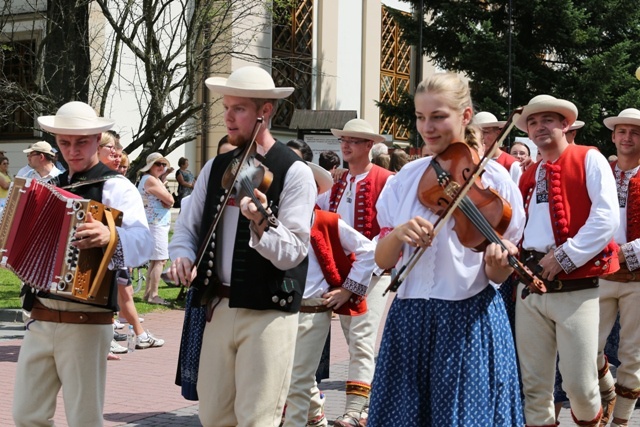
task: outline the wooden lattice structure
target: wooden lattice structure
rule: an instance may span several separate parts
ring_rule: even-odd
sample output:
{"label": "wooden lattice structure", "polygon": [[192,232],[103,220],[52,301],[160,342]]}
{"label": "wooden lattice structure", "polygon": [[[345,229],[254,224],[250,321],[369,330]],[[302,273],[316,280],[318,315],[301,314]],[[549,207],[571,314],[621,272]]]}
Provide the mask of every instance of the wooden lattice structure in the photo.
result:
{"label": "wooden lattice structure", "polygon": [[[402,92],[408,92],[410,88],[411,52],[410,46],[401,39],[401,30],[389,12],[387,7],[382,6],[381,38],[381,64],[380,101],[386,103],[398,101]],[[399,125],[396,119],[380,113],[380,133],[393,135],[395,140],[409,140],[409,131],[405,126]]]}
{"label": "wooden lattice structure", "polygon": [[272,37],[273,61],[272,74],[276,86],[292,86],[296,89],[291,96],[281,101],[275,116],[272,121],[272,125],[277,128],[288,128],[292,116],[295,109],[311,109],[312,81],[313,29],[313,0],[295,0],[292,6],[285,7],[279,6],[274,1],[274,17]]}

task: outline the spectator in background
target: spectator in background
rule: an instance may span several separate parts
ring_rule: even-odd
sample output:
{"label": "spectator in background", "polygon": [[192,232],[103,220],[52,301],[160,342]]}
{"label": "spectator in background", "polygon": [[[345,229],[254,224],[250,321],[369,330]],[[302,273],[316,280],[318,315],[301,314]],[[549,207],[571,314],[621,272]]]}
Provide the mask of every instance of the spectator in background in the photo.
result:
{"label": "spectator in background", "polygon": [[423,157],[432,156],[433,154],[429,149],[428,145],[426,143],[422,145],[421,150],[421,157]]}
{"label": "spectator in background", "polygon": [[566,138],[570,145],[571,144],[575,144],[575,138],[577,134],[577,130],[581,129],[585,124],[585,122],[578,120],[576,120],[570,127],[568,131],[566,133]]}
{"label": "spectator in background", "polygon": [[387,145],[383,142],[379,142],[379,143],[374,144],[372,148],[370,153],[371,153],[372,162],[378,156],[382,154],[388,155],[388,149]]}
{"label": "spectator in background", "polygon": [[98,152],[99,160],[112,170],[117,170],[120,164],[119,159],[116,154],[117,153],[116,142],[115,138],[111,134],[107,132],[103,132],[100,141]]}
{"label": "spectator in background", "polygon": [[390,166],[391,158],[388,154],[384,153],[382,153],[375,156],[373,157],[371,162],[374,164],[383,168],[389,170]]}
{"label": "spectator in background", "polygon": [[313,162],[313,152],[309,146],[306,142],[300,139],[294,139],[289,141],[286,145],[290,148],[299,156],[308,162]]}
{"label": "spectator in background", "polygon": [[178,183],[177,197],[174,204],[174,207],[180,207],[182,199],[189,196],[192,192],[195,184],[195,178],[192,172],[187,169],[189,166],[189,162],[187,158],[181,157],[178,162],[179,169],[176,172],[175,176]]}
{"label": "spectator in background", "polygon": [[143,174],[137,188],[142,196],[146,215],[153,241],[153,252],[149,263],[145,292],[143,300],[151,304],[169,305],[166,301],[158,295],[158,288],[161,274],[165,263],[168,258],[168,236],[171,218],[170,209],[174,202],[173,197],[163,184],[161,178],[166,172],[169,162],[162,154],[156,152],[148,155],[146,161],[146,165],[139,170]]}
{"label": "spectator in background", "polygon": [[27,154],[29,170],[23,176],[26,178],[35,178],[41,181],[48,182],[53,178],[61,174],[63,171],[58,169],[54,164],[55,155],[53,149],[50,144],[44,141],[40,141],[33,144],[28,148],[22,151]]}
{"label": "spectator in background", "polygon": [[510,154],[518,160],[522,164],[526,164],[530,162],[531,158],[530,148],[524,143],[520,142],[514,142],[510,150]]}
{"label": "spectator in background", "polygon": [[128,156],[126,152],[123,152],[121,156],[119,168],[118,166],[118,172],[126,176],[127,173],[130,165],[130,161]]}
{"label": "spectator in background", "polygon": [[319,157],[319,165],[328,171],[332,171],[339,167],[341,162],[339,156],[333,151],[323,151]]}
{"label": "spectator in background", "polygon": [[58,151],[56,148],[52,148],[52,152],[54,153],[54,157],[53,162],[56,168],[62,172],[66,171],[66,169],[60,160]]}
{"label": "spectator in background", "polygon": [[398,172],[406,164],[410,161],[409,155],[404,151],[400,149],[396,149],[391,155],[389,170],[392,172]]}
{"label": "spectator in background", "polygon": [[12,179],[8,172],[9,162],[8,158],[0,155],[0,207],[4,207],[5,202]]}

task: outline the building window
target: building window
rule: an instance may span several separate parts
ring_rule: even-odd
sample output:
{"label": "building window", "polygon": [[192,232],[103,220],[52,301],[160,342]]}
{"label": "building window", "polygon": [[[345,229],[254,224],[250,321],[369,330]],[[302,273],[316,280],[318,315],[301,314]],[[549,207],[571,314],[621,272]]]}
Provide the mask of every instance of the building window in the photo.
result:
{"label": "building window", "polygon": [[272,39],[273,58],[272,73],[276,86],[294,86],[295,90],[292,95],[281,101],[272,122],[274,128],[288,128],[294,109],[311,109],[313,36],[313,0],[296,0],[285,6],[279,6],[274,1],[274,11]]}
{"label": "building window", "polygon": [[36,79],[36,58],[35,54],[36,44],[34,40],[3,42],[0,46],[0,84],[4,87],[3,91],[5,98],[3,102],[4,106],[0,111],[0,138],[4,139],[21,138],[32,138],[34,134],[33,129],[35,112],[25,109],[23,102],[24,98],[19,92],[27,91],[33,93],[37,92]]}
{"label": "building window", "polygon": [[[411,47],[401,39],[401,30],[388,11],[388,7],[382,6],[381,76],[380,89],[380,101],[387,103],[396,103],[403,92],[409,92],[411,60]],[[397,123],[397,119],[380,114],[380,133],[385,134],[391,134],[397,140],[409,140],[409,132],[407,128]]]}

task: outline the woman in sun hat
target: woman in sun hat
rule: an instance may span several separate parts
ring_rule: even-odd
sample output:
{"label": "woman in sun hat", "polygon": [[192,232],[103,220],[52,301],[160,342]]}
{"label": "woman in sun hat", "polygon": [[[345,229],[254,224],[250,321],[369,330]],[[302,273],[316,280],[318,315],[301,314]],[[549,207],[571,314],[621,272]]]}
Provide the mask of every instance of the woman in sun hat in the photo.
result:
{"label": "woman in sun hat", "polygon": [[145,166],[140,169],[142,176],[138,185],[138,189],[142,197],[149,226],[153,240],[153,251],[150,261],[143,300],[152,304],[168,305],[166,301],[158,295],[158,288],[161,274],[168,256],[168,236],[171,220],[171,214],[170,209],[174,202],[173,197],[163,184],[160,178],[170,166],[169,161],[160,153],[155,152],[147,156]]}

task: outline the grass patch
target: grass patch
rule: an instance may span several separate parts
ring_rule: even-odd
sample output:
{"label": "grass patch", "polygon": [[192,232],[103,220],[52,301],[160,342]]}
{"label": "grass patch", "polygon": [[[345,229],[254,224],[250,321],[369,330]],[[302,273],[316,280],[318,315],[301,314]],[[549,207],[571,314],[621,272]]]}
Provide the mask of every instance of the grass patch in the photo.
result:
{"label": "grass patch", "polygon": [[[139,314],[149,313],[155,311],[165,311],[171,309],[179,309],[184,308],[184,301],[176,301],[180,291],[179,287],[170,286],[161,280],[159,287],[159,295],[166,300],[172,303],[169,307],[151,304],[141,301],[144,293],[145,282],[141,283],[140,290],[134,294],[134,303]],[[0,269],[0,309],[17,309],[21,308],[21,303],[19,297],[21,282],[10,270]],[[143,275],[146,275],[146,270],[142,269]]]}

